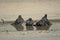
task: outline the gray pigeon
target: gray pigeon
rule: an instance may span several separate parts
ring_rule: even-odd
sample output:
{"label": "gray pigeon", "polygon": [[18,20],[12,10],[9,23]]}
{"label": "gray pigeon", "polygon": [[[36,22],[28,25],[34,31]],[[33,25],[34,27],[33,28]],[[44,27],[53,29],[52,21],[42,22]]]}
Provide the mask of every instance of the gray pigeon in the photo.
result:
{"label": "gray pigeon", "polygon": [[32,26],[33,25],[33,21],[32,18],[29,18],[26,22],[26,26]]}
{"label": "gray pigeon", "polygon": [[14,23],[15,25],[19,24],[21,24],[25,21],[24,20],[20,14]]}

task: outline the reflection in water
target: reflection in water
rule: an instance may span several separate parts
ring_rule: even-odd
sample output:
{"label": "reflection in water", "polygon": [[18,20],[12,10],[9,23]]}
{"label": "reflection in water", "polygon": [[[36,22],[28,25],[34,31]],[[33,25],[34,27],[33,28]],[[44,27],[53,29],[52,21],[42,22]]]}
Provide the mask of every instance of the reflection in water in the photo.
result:
{"label": "reflection in water", "polygon": [[34,29],[33,26],[26,26],[26,30],[33,30]]}
{"label": "reflection in water", "polygon": [[23,31],[25,29],[24,26],[26,27],[26,30],[34,30],[34,26],[35,28],[35,30],[48,30],[49,29],[51,25],[39,26],[34,25],[32,26],[26,26],[24,22],[23,26],[22,24],[15,25],[14,23],[12,24],[11,25],[16,28],[17,31]]}
{"label": "reflection in water", "polygon": [[[34,30],[34,27],[37,29],[35,30],[48,30],[49,29],[51,25],[45,25],[47,26],[26,26],[26,30]],[[12,24],[16,29],[18,31],[23,31],[24,30],[24,26],[21,24],[17,24],[19,25]]]}
{"label": "reflection in water", "polygon": [[24,30],[24,26],[23,28],[22,24],[17,24],[19,25],[12,24],[16,29],[18,31],[23,31]]}
{"label": "reflection in water", "polygon": [[51,25],[47,25],[45,26],[35,26],[36,28],[36,30],[48,30],[49,29]]}

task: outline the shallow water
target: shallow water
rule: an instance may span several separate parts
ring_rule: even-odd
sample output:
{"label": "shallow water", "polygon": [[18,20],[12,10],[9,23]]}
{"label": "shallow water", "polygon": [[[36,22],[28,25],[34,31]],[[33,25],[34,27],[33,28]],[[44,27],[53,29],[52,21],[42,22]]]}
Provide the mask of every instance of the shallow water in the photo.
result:
{"label": "shallow water", "polygon": [[[6,32],[7,31],[12,32],[16,32],[17,31],[15,27],[10,24],[12,23],[4,23],[6,24],[0,23],[0,32]],[[55,32],[60,31],[60,22],[52,22],[52,24],[49,29],[48,31],[57,31]],[[25,23],[23,23],[22,26],[24,27],[23,31],[27,31],[26,28]],[[36,31],[36,28],[34,26],[34,30],[31,31]]]}

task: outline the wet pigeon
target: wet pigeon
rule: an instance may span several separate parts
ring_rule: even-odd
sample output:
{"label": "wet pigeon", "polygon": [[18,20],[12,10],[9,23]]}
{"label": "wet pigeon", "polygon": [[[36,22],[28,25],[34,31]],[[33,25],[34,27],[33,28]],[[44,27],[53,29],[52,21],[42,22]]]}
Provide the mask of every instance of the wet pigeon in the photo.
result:
{"label": "wet pigeon", "polygon": [[29,18],[26,22],[26,26],[32,26],[33,25],[33,21],[32,18]]}
{"label": "wet pigeon", "polygon": [[15,22],[16,25],[24,22],[24,19],[20,16],[22,15],[19,15]]}
{"label": "wet pigeon", "polygon": [[41,26],[50,25],[51,24],[49,20],[47,18],[47,14],[45,14],[44,18],[43,16],[41,20],[36,23],[36,26]]}

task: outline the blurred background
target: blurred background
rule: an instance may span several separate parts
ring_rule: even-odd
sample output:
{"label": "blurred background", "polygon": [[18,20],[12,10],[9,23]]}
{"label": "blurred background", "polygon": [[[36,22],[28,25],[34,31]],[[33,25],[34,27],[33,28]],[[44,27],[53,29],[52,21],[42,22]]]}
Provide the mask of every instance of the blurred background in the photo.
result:
{"label": "blurred background", "polygon": [[19,16],[17,15],[22,15],[22,17],[26,20],[31,17],[32,18],[35,20],[37,20],[42,19],[40,18],[44,16],[44,14],[48,14],[48,19],[60,19],[60,0],[0,0],[0,19],[5,19],[3,20],[9,21],[10,19],[10,21],[14,20]]}

